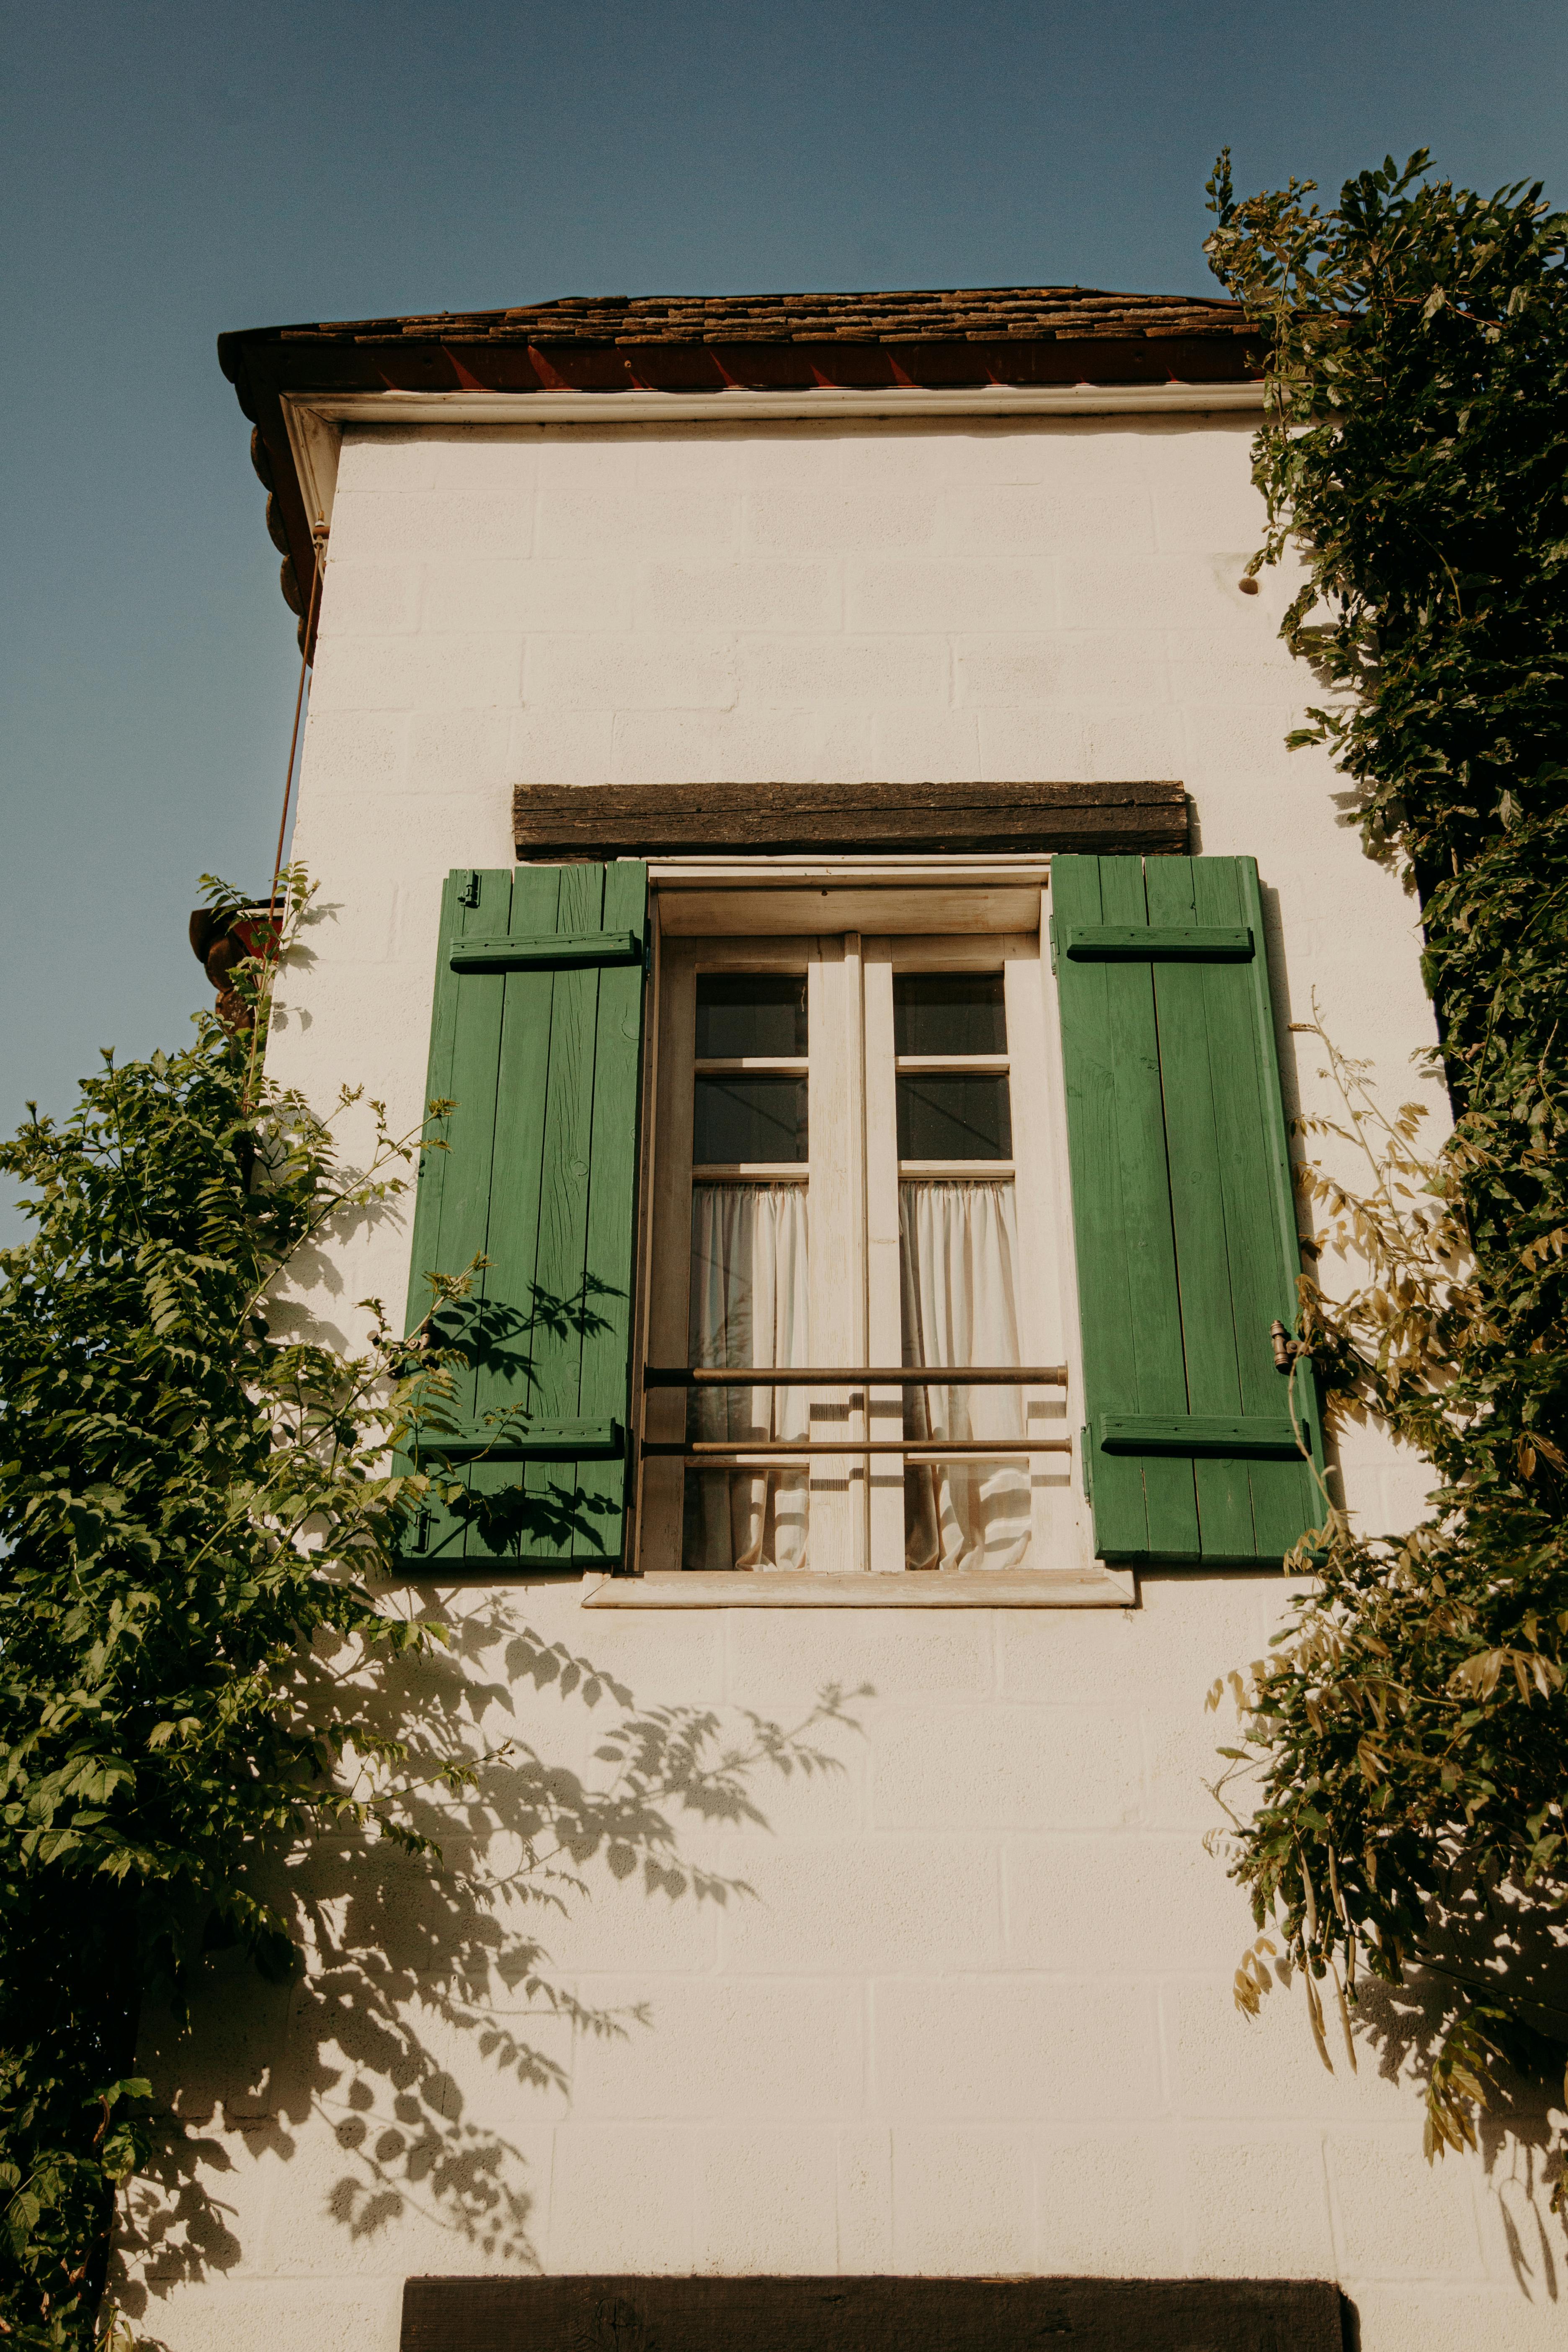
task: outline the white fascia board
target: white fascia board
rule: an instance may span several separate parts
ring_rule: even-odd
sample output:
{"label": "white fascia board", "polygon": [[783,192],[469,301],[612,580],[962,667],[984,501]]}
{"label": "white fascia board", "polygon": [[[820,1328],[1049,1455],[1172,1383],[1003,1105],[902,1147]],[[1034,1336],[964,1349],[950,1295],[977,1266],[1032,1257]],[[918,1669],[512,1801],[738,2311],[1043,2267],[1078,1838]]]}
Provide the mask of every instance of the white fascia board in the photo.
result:
{"label": "white fascia board", "polygon": [[343,425],[629,426],[869,420],[1009,418],[1104,415],[1126,415],[1260,411],[1265,402],[1261,381],[1218,384],[995,386],[942,389],[899,387],[868,392],[834,387],[773,392],[732,389],[706,394],[638,391],[613,393],[363,392],[340,394],[282,394],[280,402],[305,504],[312,525],[330,525]]}

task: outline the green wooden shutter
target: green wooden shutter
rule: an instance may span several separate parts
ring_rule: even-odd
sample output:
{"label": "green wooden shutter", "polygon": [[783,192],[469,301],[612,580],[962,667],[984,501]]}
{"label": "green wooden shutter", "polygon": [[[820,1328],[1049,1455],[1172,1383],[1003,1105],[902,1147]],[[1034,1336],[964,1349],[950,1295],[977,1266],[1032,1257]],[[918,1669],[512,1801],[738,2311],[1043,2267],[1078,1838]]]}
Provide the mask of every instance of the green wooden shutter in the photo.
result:
{"label": "green wooden shutter", "polygon": [[417,1575],[616,1566],[622,1560],[626,1516],[637,1166],[647,893],[644,863],[454,871],[443,891],[426,1096],[457,1106],[433,1130],[449,1148],[424,1154],[414,1224],[407,1328],[429,1311],[428,1271],[455,1274],[483,1255],[471,1304],[441,1314],[438,1337],[467,1360],[440,1453],[421,1449],[420,1466],[462,1481],[460,1502],[429,1508],[411,1542],[407,1566]]}
{"label": "green wooden shutter", "polygon": [[1299,1370],[1291,1388],[1274,1364],[1269,1327],[1277,1317],[1293,1329],[1300,1264],[1256,866],[1252,858],[1059,857],[1051,866],[1052,949],[1059,992],[1084,1371],[1084,1458],[1099,1554],[1120,1563],[1274,1564],[1323,1514],[1323,1501],[1291,1433],[1289,1391],[1321,1470],[1319,1412],[1310,1374]]}

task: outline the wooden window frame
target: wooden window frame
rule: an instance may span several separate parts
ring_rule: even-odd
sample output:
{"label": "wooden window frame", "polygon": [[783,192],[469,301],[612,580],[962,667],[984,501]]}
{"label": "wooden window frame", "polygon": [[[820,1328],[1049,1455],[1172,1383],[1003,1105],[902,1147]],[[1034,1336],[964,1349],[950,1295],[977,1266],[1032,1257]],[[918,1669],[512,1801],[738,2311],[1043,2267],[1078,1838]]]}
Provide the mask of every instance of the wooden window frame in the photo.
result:
{"label": "wooden window frame", "polygon": [[[1133,1576],[1094,1559],[1077,1442],[1082,1391],[1058,1023],[1042,904],[1047,859],[900,856],[650,861],[653,946],[641,1145],[642,1177],[633,1400],[636,1489],[626,1572],[602,1580],[584,1595],[585,1607],[882,1606],[1126,1606],[1136,1597]],[[679,1567],[680,1462],[643,1460],[642,1436],[680,1434],[686,1392],[643,1389],[642,1365],[685,1360],[689,1244],[689,1222],[691,1054],[671,1047],[698,968],[807,971],[811,991],[812,1148],[807,1181],[865,1235],[864,1277],[814,1297],[813,1358],[832,1362],[898,1361],[876,1349],[898,1333],[899,1279],[891,973],[896,968],[993,967],[999,954],[1008,979],[1009,1061],[1028,1064],[1042,1083],[1014,1085],[1015,1161],[1026,1323],[1046,1350],[1034,1360],[1068,1364],[1067,1398],[1031,1394],[1031,1429],[1045,1434],[1047,1414],[1074,1441],[1066,1488],[1054,1484],[1063,1456],[1036,1456],[1053,1484],[1036,1484],[1036,1549],[1050,1549],[1050,1564],[1008,1571],[908,1571],[902,1568],[902,1476],[846,1477],[839,1497],[814,1484],[814,1536],[836,1564],[803,1571],[705,1572]],[[849,1392],[813,1396],[856,1436],[902,1400],[878,1389],[856,1411]],[[846,1084],[850,1052],[861,1052],[871,1023],[880,1040],[856,1085]]]}

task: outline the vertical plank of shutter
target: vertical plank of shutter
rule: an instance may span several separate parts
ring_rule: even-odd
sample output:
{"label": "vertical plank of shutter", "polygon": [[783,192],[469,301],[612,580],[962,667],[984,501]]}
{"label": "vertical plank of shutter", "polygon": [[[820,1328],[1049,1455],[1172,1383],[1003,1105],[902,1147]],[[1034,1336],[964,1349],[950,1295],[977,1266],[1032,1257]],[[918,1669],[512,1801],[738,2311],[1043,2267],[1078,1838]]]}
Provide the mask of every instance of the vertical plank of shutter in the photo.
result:
{"label": "vertical plank of shutter", "polygon": [[[500,984],[504,1010],[497,1040],[496,1110],[485,1177],[488,1200],[485,1252],[490,1262],[480,1276],[474,1421],[479,1427],[488,1414],[538,1412],[532,1360],[534,1288],[544,1142],[542,1109],[550,1034],[552,973],[527,969],[494,975],[464,973],[459,980],[465,997],[477,984]],[[510,905],[498,905],[488,932],[529,935],[554,929],[558,881],[555,870],[521,868],[510,877]],[[464,1555],[477,1563],[493,1559],[510,1538],[531,1550],[531,1529],[510,1507],[493,1528],[473,1523]],[[512,1496],[520,1486],[514,1464],[481,1460],[465,1475],[470,1492],[479,1496]]]}
{"label": "vertical plank of shutter", "polygon": [[[431,1293],[425,1276],[442,1268],[441,1236],[450,1150],[435,1149],[422,1152],[416,1175],[405,1332],[415,1331],[431,1310]],[[447,963],[446,940],[459,926],[462,875],[452,871],[446,878],[441,896],[432,1003],[431,1037],[422,1108],[433,1100],[452,1098],[458,996]],[[461,1524],[434,1503],[426,1510],[422,1528],[426,1555],[461,1553],[463,1536]],[[436,1121],[426,1120],[425,1133],[437,1142],[450,1143],[451,1115]],[[416,1466],[409,1455],[396,1454],[394,1467],[400,1475]]]}
{"label": "vertical plank of shutter", "polygon": [[[1126,1222],[1116,1129],[1116,1077],[1109,998],[1110,967],[1058,960],[1058,974],[1085,1396],[1082,1402],[1086,1481],[1091,1491],[1096,1550],[1108,1558],[1142,1558],[1148,1548],[1147,1513],[1140,1466],[1128,1457],[1099,1457],[1093,1430],[1100,1413],[1136,1392],[1135,1355],[1127,1257],[1118,1242]],[[1055,858],[1050,876],[1051,922],[1059,940],[1068,924],[1102,921],[1100,859],[1073,856]]]}
{"label": "vertical plank of shutter", "polygon": [[[1058,977],[1089,1441],[1102,1412],[1186,1412],[1187,1405],[1151,965],[1075,962],[1063,958]],[[1197,1558],[1199,1535],[1192,1464],[1178,1459],[1140,1460],[1093,1452],[1091,1478],[1096,1548],[1106,1559]],[[1142,858],[1066,856],[1054,861],[1050,884],[1054,923],[1148,925]]]}
{"label": "vertical plank of shutter", "polygon": [[[556,973],[523,970],[505,972],[505,1011],[496,1103],[496,1134],[484,1280],[484,1353],[475,1419],[511,1411],[543,1417],[537,1365],[538,1246],[545,1178],[545,1089],[550,1066],[550,1022]],[[509,1542],[531,1556],[536,1533],[515,1464],[481,1461],[470,1472],[471,1493],[512,1497],[493,1528],[474,1528],[468,1549],[473,1559],[493,1559]],[[547,866],[520,866],[512,878],[511,919],[495,929],[527,937],[555,929],[561,871]],[[472,989],[472,972],[462,982]]]}
{"label": "vertical plank of shutter", "polygon": [[[551,970],[521,969],[509,973],[490,1227],[493,1297],[503,1305],[512,1360],[492,1370],[483,1401],[490,1410],[521,1409],[531,1419],[570,1417],[545,1401],[539,1362],[540,1255],[550,1149],[547,1101],[558,974]],[[556,930],[560,919],[561,869],[522,867],[514,874],[510,932],[533,937]],[[527,1480],[514,1465],[499,1463],[476,1469],[478,1489],[517,1496],[521,1507],[508,1517],[510,1533],[529,1558],[540,1548],[542,1516]],[[494,1551],[476,1538],[476,1549]]]}
{"label": "vertical plank of shutter", "polygon": [[[535,1411],[550,1421],[578,1417],[584,1323],[596,1309],[585,1288],[595,1043],[602,970],[588,967],[556,971],[550,1006],[548,1069],[543,1093],[543,1170],[540,1195],[532,1343]],[[563,1463],[529,1464],[524,1483],[530,1504],[528,1553],[540,1565],[567,1562],[594,1541],[583,1520],[576,1465]],[[559,909],[551,929],[582,931],[601,929],[605,868],[600,864],[559,867]]]}
{"label": "vertical plank of shutter", "polygon": [[[583,1419],[612,1419],[630,1426],[630,1381],[644,976],[638,966],[607,967],[600,975],[595,1046],[584,1296],[591,1315],[584,1319],[579,1412]],[[601,1553],[609,1566],[622,1556],[628,1474],[627,1460],[597,1460],[578,1465],[577,1482],[583,1532],[578,1550]],[[646,931],[647,909],[647,866],[623,859],[605,868],[603,920],[605,929]]]}
{"label": "vertical plank of shutter", "polygon": [[[1253,858],[1195,861],[1197,922],[1242,921],[1251,926],[1257,954],[1246,968],[1208,967],[1205,974],[1211,1055],[1230,1148],[1221,1160],[1242,1413],[1279,1415],[1286,1408],[1286,1386],[1273,1364],[1268,1328],[1277,1316],[1291,1328],[1297,1307],[1296,1280],[1300,1261],[1257,867]],[[1279,1559],[1321,1515],[1321,1500],[1304,1464],[1254,1462],[1247,1465],[1251,1488],[1256,1557]],[[1298,1412],[1305,1404],[1316,1454],[1321,1459],[1315,1394],[1306,1375],[1297,1374]]]}
{"label": "vertical plank of shutter", "polygon": [[[442,887],[433,997],[431,1033],[424,1102],[453,1098],[458,994],[447,962],[447,940],[459,927],[461,874],[452,871]],[[441,1266],[441,1232],[450,1150],[432,1150],[422,1154],[416,1182],[409,1280],[405,1330],[412,1333],[430,1309],[431,1296],[425,1276]],[[425,1132],[436,1141],[449,1143],[450,1116],[426,1125]]]}
{"label": "vertical plank of shutter", "polygon": [[[1252,1040],[1242,1036],[1240,1068],[1223,1010],[1245,1008],[1237,968],[1163,961],[1152,965],[1189,1413],[1231,1417],[1242,1411],[1238,1350],[1246,1312],[1233,1297],[1233,1276],[1255,1243],[1254,1160],[1258,1147],[1256,1111],[1242,1117],[1237,1093],[1256,1097]],[[1202,1556],[1205,1561],[1249,1560],[1257,1552],[1247,1463],[1211,1457],[1194,1464]],[[1203,861],[1205,912],[1197,911],[1194,860],[1150,860],[1145,877],[1151,925],[1185,930],[1205,922],[1234,925],[1239,913],[1232,860]],[[1233,1181],[1238,1156],[1246,1163],[1241,1181]],[[1258,1329],[1267,1357],[1266,1321]]]}
{"label": "vertical plank of shutter", "polygon": [[[1110,982],[1126,1226],[1120,1241],[1129,1264],[1137,1402],[1133,1411],[1150,1413],[1189,1411],[1173,1221],[1152,965],[1106,966]],[[1193,1464],[1178,1459],[1155,1459],[1141,1465],[1147,1512],[1149,1550],[1155,1558],[1196,1559],[1202,1550]],[[1144,860],[1101,858],[1103,920],[1148,924]],[[1100,1454],[1095,1465],[1096,1486],[1104,1465],[1110,1457]]]}
{"label": "vertical plank of shutter", "polygon": [[[447,943],[458,932],[505,929],[512,885],[511,873],[505,868],[479,871],[474,906],[463,903],[468,872],[449,873],[443,893],[437,947],[426,1098],[451,1098],[457,1107],[437,1130],[449,1149],[426,1154],[415,1219],[407,1328],[426,1313],[429,1298],[426,1273],[459,1274],[487,1246],[506,982],[503,974],[458,976],[448,968]],[[423,1557],[433,1568],[457,1566],[468,1548],[466,1524],[442,1506],[431,1505]],[[468,1419],[476,1407],[477,1374],[471,1367],[457,1380],[450,1409],[458,1419]],[[447,1318],[444,1328],[450,1339],[460,1339],[469,1328],[467,1316]],[[476,1277],[476,1295],[482,1297],[485,1275]]]}

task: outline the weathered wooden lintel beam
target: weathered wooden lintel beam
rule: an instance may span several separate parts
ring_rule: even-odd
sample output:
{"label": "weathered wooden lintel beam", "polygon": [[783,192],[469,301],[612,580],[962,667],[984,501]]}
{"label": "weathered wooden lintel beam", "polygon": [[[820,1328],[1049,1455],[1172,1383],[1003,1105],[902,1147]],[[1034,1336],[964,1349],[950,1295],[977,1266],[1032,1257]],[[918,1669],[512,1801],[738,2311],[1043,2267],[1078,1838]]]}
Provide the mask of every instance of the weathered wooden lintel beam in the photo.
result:
{"label": "weathered wooden lintel beam", "polygon": [[905,852],[1048,852],[1185,854],[1189,845],[1187,797],[1179,780],[1110,782],[747,783],[731,782],[568,786],[524,782],[514,789],[514,835],[519,858],[565,861],[645,856]]}
{"label": "weathered wooden lintel beam", "polygon": [[901,2352],[913,2344],[939,2352],[1026,2352],[1070,2336],[1074,2352],[1258,2352],[1285,2345],[1293,2352],[1344,2352],[1346,2305],[1333,2282],[1299,2280],[812,2276],[410,2276],[404,2286],[401,2352]]}

